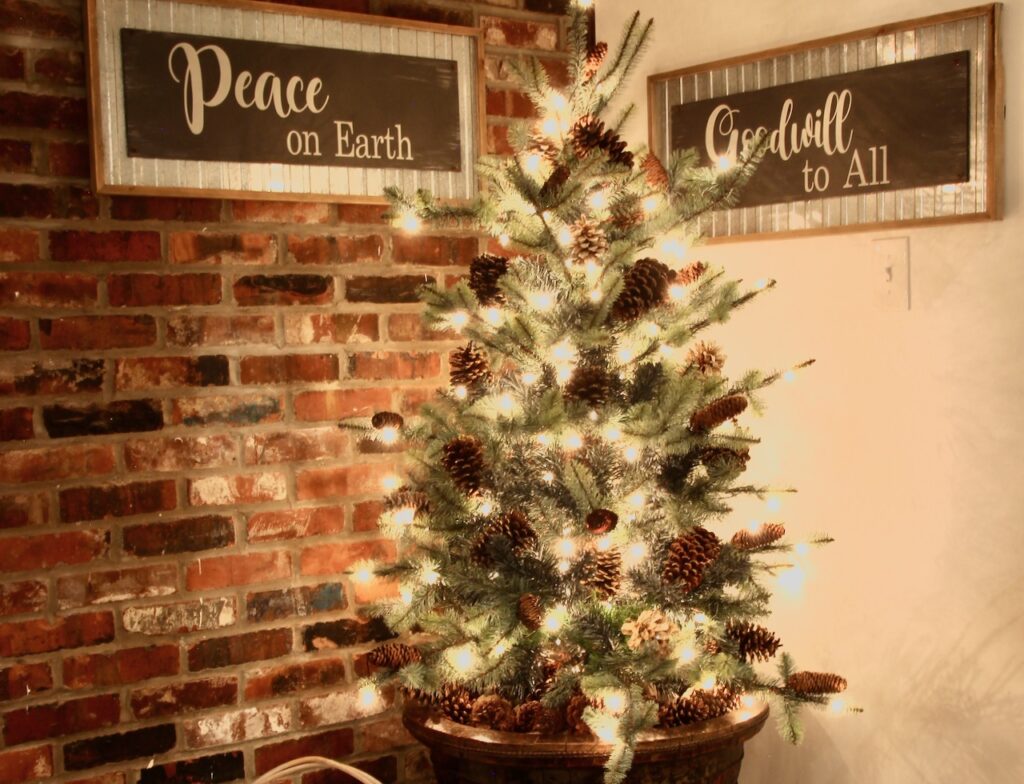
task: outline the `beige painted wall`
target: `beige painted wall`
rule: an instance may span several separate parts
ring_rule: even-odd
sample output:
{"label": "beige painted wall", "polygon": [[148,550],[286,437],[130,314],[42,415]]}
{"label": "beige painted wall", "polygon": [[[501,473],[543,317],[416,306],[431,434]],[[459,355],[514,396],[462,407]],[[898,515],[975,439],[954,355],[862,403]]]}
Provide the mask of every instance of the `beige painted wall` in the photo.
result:
{"label": "beige painted wall", "polygon": [[[1024,781],[1024,369],[1024,234],[1022,138],[1024,134],[1024,1],[1008,0],[1003,34],[1007,81],[1006,217],[1002,222],[736,244],[703,249],[702,253],[744,279],[777,278],[778,290],[717,333],[734,369],[784,366],[812,355],[820,361],[796,381],[768,393],[769,411],[757,425],[766,442],[755,451],[752,470],[759,479],[799,486],[800,494],[786,498],[778,516],[798,535],[825,529],[839,541],[808,559],[806,590],[800,598],[779,596],[771,623],[802,667],[842,671],[851,681],[849,696],[868,711],[860,717],[807,713],[807,743],[794,750],[770,730],[750,744],[742,784],[1007,783]],[[967,3],[914,0],[860,0],[856,4],[799,0],[719,0],[710,4],[670,0],[598,1],[599,38],[614,42],[632,10],[656,18],[655,40],[632,87],[639,111],[629,135],[634,143],[646,142],[645,78],[648,74],[956,8]],[[876,294],[884,273],[873,253],[873,240],[889,237],[909,237],[913,309],[896,313],[879,307]],[[736,509],[735,525],[766,516],[763,507]]]}

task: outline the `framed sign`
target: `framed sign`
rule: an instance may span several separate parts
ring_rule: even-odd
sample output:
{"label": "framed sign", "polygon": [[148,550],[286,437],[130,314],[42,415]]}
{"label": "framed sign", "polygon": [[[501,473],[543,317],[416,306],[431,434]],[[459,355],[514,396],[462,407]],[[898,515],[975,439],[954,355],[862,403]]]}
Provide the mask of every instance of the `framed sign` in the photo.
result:
{"label": "framed sign", "polygon": [[483,138],[482,43],[478,30],[237,0],[88,0],[90,104],[94,180],[98,192],[382,202],[384,188],[392,184],[407,190],[426,188],[440,198],[470,199],[477,191],[474,167]]}
{"label": "framed sign", "polygon": [[1001,216],[1003,93],[999,38],[1000,4],[995,4],[890,25],[652,76],[648,80],[650,147],[663,159],[680,150],[695,148],[705,166],[730,165],[753,138],[764,138],[764,158],[734,207],[702,217],[701,231],[710,241],[846,231],[997,218]]}

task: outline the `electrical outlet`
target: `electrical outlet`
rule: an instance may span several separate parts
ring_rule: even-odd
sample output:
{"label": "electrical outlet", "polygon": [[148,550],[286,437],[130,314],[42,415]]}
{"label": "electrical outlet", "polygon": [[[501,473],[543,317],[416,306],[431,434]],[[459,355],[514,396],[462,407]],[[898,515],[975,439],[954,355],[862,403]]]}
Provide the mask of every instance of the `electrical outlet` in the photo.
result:
{"label": "electrical outlet", "polygon": [[874,240],[872,244],[876,302],[880,309],[895,311],[902,311],[911,309],[910,262],[910,248],[909,237],[894,237]]}

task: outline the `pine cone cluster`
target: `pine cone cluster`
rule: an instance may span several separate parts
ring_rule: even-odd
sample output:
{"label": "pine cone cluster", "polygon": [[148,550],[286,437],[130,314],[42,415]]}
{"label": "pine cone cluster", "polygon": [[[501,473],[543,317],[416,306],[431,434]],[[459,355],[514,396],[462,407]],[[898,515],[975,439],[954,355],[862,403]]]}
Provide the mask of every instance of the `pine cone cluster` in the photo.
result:
{"label": "pine cone cluster", "polygon": [[473,704],[471,709],[470,722],[473,726],[482,727],[500,731],[511,731],[515,725],[514,709],[507,700],[496,694],[489,694],[478,697]]}
{"label": "pine cone cluster", "polygon": [[792,674],[786,681],[786,687],[795,692],[805,694],[827,694],[844,692],[847,686],[847,681],[842,677],[836,674],[830,673],[804,671]]}
{"label": "pine cone cluster", "polygon": [[676,281],[681,284],[686,286],[690,286],[697,282],[704,274],[708,270],[708,265],[701,261],[697,261],[688,265],[677,273],[676,277]]}
{"label": "pine cone cluster", "polygon": [[739,695],[724,686],[717,686],[711,690],[695,689],[684,695],[679,695],[659,705],[659,725],[666,728],[687,725],[719,717],[735,709],[739,703]]}
{"label": "pine cone cluster", "polygon": [[725,361],[725,357],[720,348],[716,345],[701,341],[692,347],[687,357],[688,364],[694,367],[703,375],[717,375],[722,371]]}
{"label": "pine cone cluster", "polygon": [[599,366],[585,365],[578,365],[573,372],[565,386],[564,395],[567,400],[582,402],[594,408],[598,407],[607,402],[611,395],[612,377],[605,368]]}
{"label": "pine cone cluster", "polygon": [[561,711],[547,708],[538,700],[530,700],[516,707],[514,713],[515,729],[520,732],[536,732],[546,735],[556,734],[564,729],[565,725],[564,718]]}
{"label": "pine cone cluster", "polygon": [[647,184],[656,190],[661,191],[668,191],[671,185],[668,173],[657,156],[652,153],[647,153],[641,161],[641,167],[644,171]]}
{"label": "pine cone cluster", "polygon": [[779,638],[765,627],[744,621],[730,621],[726,626],[725,633],[726,637],[737,645],[739,654],[746,662],[751,663],[756,660],[765,662],[775,655],[782,644]]}
{"label": "pine cone cluster", "polygon": [[566,706],[565,713],[567,727],[569,731],[575,734],[585,735],[590,733],[590,729],[584,719],[584,713],[587,707],[591,706],[591,702],[583,693],[576,693],[570,699]]}
{"label": "pine cone cluster", "polygon": [[580,118],[573,126],[570,131],[570,140],[578,156],[585,157],[595,150],[602,150],[608,157],[610,163],[632,168],[634,161],[633,155],[627,148],[626,142],[621,139],[613,130],[607,129],[600,119],[589,115]]}
{"label": "pine cone cluster", "polygon": [[610,212],[613,225],[622,230],[629,230],[643,223],[645,216],[643,208],[638,200],[634,198],[623,198],[617,200],[612,204]]}
{"label": "pine cone cluster", "polygon": [[468,286],[474,293],[482,306],[487,306],[503,302],[505,298],[499,287],[499,281],[507,273],[509,263],[507,258],[489,254],[484,254],[474,258],[470,265]]}
{"label": "pine cone cluster", "polygon": [[718,447],[710,446],[699,449],[698,456],[700,461],[711,475],[718,475],[744,471],[750,459],[749,450],[743,449],[739,450],[726,447]]}
{"label": "pine cone cluster", "polygon": [[622,290],[612,305],[611,316],[615,321],[628,322],[634,321],[649,311],[663,304],[667,297],[669,285],[673,277],[672,271],[662,263],[652,258],[644,258],[637,261],[624,275]]}
{"label": "pine cone cluster", "polygon": [[441,461],[442,465],[451,477],[454,484],[467,495],[474,495],[480,492],[484,484],[487,467],[482,444],[478,439],[470,436],[457,436],[444,445]]}
{"label": "pine cone cluster", "polygon": [[422,514],[428,512],[430,507],[428,496],[422,492],[403,487],[387,496],[384,501],[385,509],[389,511],[404,508],[412,508],[416,514]]}
{"label": "pine cone cluster", "polygon": [[422,658],[420,651],[414,647],[403,643],[389,642],[381,645],[371,651],[367,655],[367,661],[375,667],[394,669],[399,669],[413,663],[420,662]]}
{"label": "pine cone cluster", "polygon": [[533,133],[530,138],[528,149],[537,152],[550,162],[554,163],[559,157],[561,150],[557,144],[547,135],[539,133]]}
{"label": "pine cone cluster", "polygon": [[739,550],[749,550],[769,545],[781,539],[786,533],[785,528],[782,524],[774,523],[762,524],[757,531],[751,531],[747,529],[743,529],[735,533],[731,540],[732,546]]}
{"label": "pine cone cluster", "polygon": [[672,583],[679,583],[688,591],[692,591],[699,587],[703,580],[705,570],[720,555],[721,545],[717,535],[698,525],[683,536],[676,539],[669,545],[667,557],[662,569],[662,581],[667,584]]}
{"label": "pine cone cluster", "polygon": [[488,360],[481,350],[471,341],[466,345],[451,352],[449,356],[450,370],[450,383],[454,386],[462,385],[468,388],[477,388],[485,386],[491,381],[492,377]]}
{"label": "pine cone cluster", "polygon": [[667,648],[669,639],[678,629],[674,623],[661,611],[656,609],[649,609],[641,612],[635,620],[624,623],[620,630],[627,638],[627,645],[632,650],[637,650],[648,643],[653,643],[664,652]]}
{"label": "pine cone cluster", "polygon": [[593,48],[588,53],[583,69],[582,76],[584,81],[589,81],[597,74],[607,55],[608,51],[608,44],[605,42],[597,42]]}
{"label": "pine cone cluster", "polygon": [[603,599],[607,599],[617,594],[621,584],[622,561],[620,553],[616,550],[612,549],[604,552],[596,552],[589,554],[585,574],[581,581],[583,585],[590,587]]}
{"label": "pine cone cluster", "polygon": [[473,706],[475,701],[474,697],[466,687],[455,684],[445,684],[434,700],[435,705],[446,717],[455,722],[467,725],[471,723]]}
{"label": "pine cone cluster", "polygon": [[613,511],[606,509],[593,509],[587,516],[585,522],[587,529],[592,533],[596,535],[602,535],[615,529],[618,521],[618,515]]}
{"label": "pine cone cluster", "polygon": [[562,189],[568,180],[571,174],[570,169],[562,163],[555,166],[552,172],[542,186],[539,193],[540,199],[545,202],[549,202],[555,198]]}
{"label": "pine cone cluster", "polygon": [[583,216],[570,227],[573,243],[571,253],[573,262],[581,265],[589,262],[600,263],[601,257],[608,251],[609,244],[606,236],[599,224],[591,220],[587,216]]}
{"label": "pine cone cluster", "polygon": [[517,606],[517,618],[525,627],[531,631],[535,631],[540,628],[542,621],[542,613],[540,599],[536,595],[527,593],[520,596]]}
{"label": "pine cone cluster", "polygon": [[403,426],[404,422],[404,418],[399,414],[395,412],[385,411],[375,413],[371,419],[371,424],[373,428],[379,430],[388,427],[394,427],[399,428]]}
{"label": "pine cone cluster", "polygon": [[690,429],[695,433],[705,433],[742,414],[748,406],[748,400],[742,395],[729,395],[713,401],[692,414],[690,420]]}
{"label": "pine cone cluster", "polygon": [[512,510],[487,524],[474,541],[471,548],[471,559],[480,566],[489,566],[493,564],[493,560],[488,551],[489,543],[499,536],[504,536],[509,542],[514,552],[518,555],[530,548],[537,542],[537,535],[525,516],[517,510]]}

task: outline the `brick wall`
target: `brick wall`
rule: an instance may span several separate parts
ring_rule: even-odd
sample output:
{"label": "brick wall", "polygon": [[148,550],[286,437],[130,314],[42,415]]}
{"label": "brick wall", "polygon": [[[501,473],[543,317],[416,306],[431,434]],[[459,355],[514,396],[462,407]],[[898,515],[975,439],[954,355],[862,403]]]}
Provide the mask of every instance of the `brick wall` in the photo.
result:
{"label": "brick wall", "polygon": [[[0,7],[0,687],[0,781],[12,784],[40,779],[81,784],[160,784],[248,779],[296,755],[315,753],[355,761],[386,782],[424,779],[423,755],[403,732],[394,709],[367,716],[353,696],[362,656],[387,631],[359,613],[380,589],[352,585],[340,572],[356,559],[395,554],[376,529],[378,479],[397,457],[358,442],[336,427],[336,419],[384,408],[412,412],[444,377],[449,340],[421,329],[414,291],[423,280],[454,277],[479,249],[474,235],[400,237],[379,219],[382,208],[350,205],[99,196],[89,187],[81,13],[78,2],[7,0]],[[331,8],[481,26],[486,30],[488,147],[505,152],[508,118],[529,115],[528,103],[505,80],[507,59],[535,50],[558,74],[564,22],[552,0],[401,2],[397,0],[323,0]]]}

